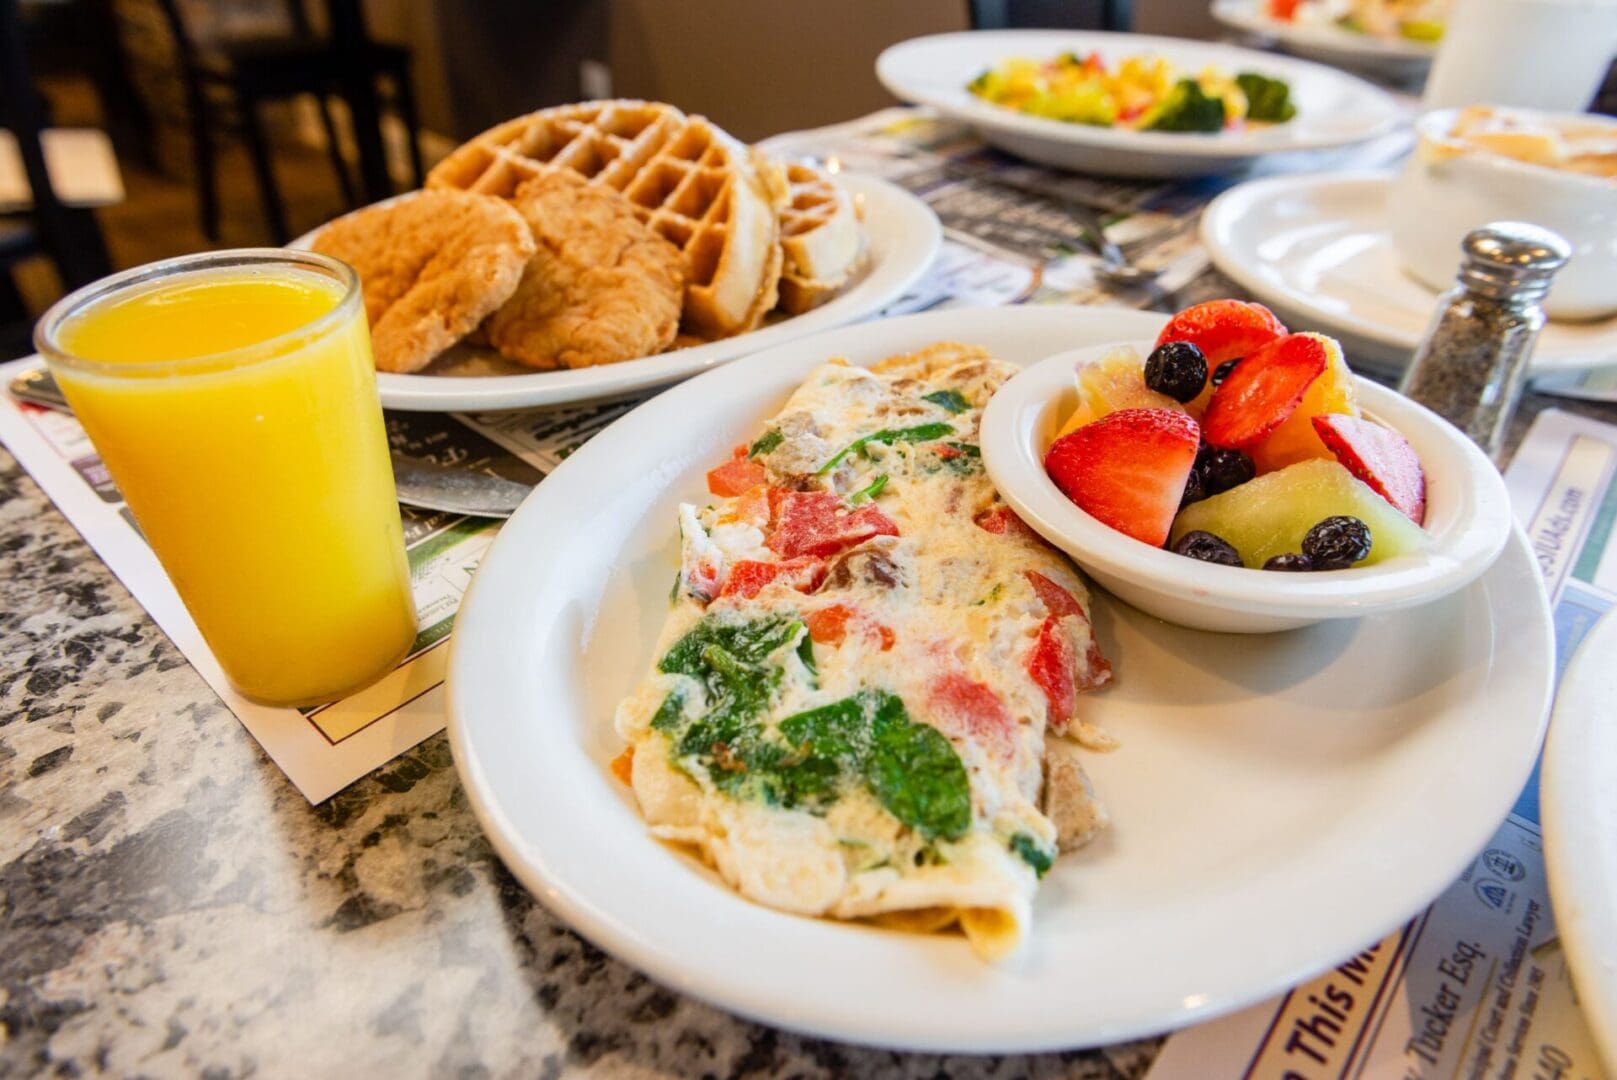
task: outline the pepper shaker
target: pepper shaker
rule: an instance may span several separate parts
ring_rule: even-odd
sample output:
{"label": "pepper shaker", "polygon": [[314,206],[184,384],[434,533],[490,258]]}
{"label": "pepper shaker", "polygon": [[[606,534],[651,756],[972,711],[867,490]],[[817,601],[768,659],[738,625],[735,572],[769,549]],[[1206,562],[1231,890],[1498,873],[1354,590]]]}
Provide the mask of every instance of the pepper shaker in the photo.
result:
{"label": "pepper shaker", "polygon": [[1566,263],[1571,251],[1565,240],[1549,230],[1523,223],[1502,221],[1470,232],[1461,244],[1464,256],[1455,285],[1442,297],[1432,321],[1398,388],[1402,393],[1450,420],[1492,457],[1499,451],[1522,391],[1533,346],[1546,318],[1540,305],[1557,270]]}

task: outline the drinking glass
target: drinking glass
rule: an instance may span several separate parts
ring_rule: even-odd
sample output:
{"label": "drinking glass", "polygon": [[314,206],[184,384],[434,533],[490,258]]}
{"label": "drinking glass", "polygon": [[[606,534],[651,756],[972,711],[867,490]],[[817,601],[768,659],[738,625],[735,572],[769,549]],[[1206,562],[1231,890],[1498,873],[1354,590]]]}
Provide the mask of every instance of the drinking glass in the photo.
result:
{"label": "drinking glass", "polygon": [[247,249],[181,257],[126,271],[80,289],[52,307],[36,328],[35,343],[229,681],[247,699],[279,706],[310,705],[339,698],[390,671],[408,653],[416,634],[416,614],[359,282],[350,266],[318,254],[278,249]]}

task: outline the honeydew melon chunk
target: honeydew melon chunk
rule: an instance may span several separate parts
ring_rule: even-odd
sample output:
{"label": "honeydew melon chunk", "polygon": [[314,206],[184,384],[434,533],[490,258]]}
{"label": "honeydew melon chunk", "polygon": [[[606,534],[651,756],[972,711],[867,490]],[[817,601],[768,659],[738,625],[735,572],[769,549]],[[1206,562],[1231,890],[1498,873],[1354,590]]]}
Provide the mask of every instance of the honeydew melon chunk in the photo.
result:
{"label": "honeydew melon chunk", "polygon": [[1369,527],[1372,539],[1371,553],[1359,566],[1371,565],[1427,546],[1431,542],[1427,534],[1367,485],[1353,476],[1338,462],[1311,458],[1256,478],[1226,492],[1191,504],[1178,513],[1170,534],[1170,546],[1191,530],[1202,530],[1221,537],[1235,547],[1247,567],[1259,568],[1273,555],[1301,551],[1302,538],[1316,524],[1327,517],[1343,515],[1359,518]]}

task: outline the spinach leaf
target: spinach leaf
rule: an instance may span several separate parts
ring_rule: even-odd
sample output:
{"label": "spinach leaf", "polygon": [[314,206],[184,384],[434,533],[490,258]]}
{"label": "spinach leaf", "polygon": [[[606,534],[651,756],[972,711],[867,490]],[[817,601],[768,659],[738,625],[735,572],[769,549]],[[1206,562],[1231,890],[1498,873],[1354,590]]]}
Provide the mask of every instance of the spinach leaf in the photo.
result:
{"label": "spinach leaf", "polygon": [[971,408],[970,402],[958,391],[953,389],[943,389],[921,396],[923,400],[939,406],[952,414],[958,414],[966,411]]}
{"label": "spinach leaf", "polygon": [[865,768],[866,783],[884,807],[900,821],[918,830],[923,836],[957,839],[971,827],[970,789],[966,769],[947,738],[931,726],[911,722],[900,698],[883,693],[874,718],[871,749]]}
{"label": "spinach leaf", "polygon": [[824,475],[830,472],[848,455],[872,443],[891,445],[897,442],[924,442],[943,438],[954,433],[953,425],[941,421],[907,428],[895,429],[882,429],[857,439],[837,453],[816,471],[816,475]]}
{"label": "spinach leaf", "polygon": [[857,695],[787,717],[779,726],[782,735],[791,746],[800,748],[810,755],[846,762],[856,762],[868,745],[869,720],[866,716],[863,700]]}
{"label": "spinach leaf", "polygon": [[1038,878],[1042,878],[1053,865],[1053,857],[1040,847],[1033,837],[1025,833],[1014,834],[1009,843],[1009,848],[1033,868]]}
{"label": "spinach leaf", "polygon": [[654,714],[650,724],[653,729],[666,732],[675,730],[684,718],[685,694],[682,688],[676,687],[664,699]]}
{"label": "spinach leaf", "polygon": [[783,433],[778,429],[771,429],[756,440],[750,447],[747,455],[750,460],[771,452],[779,446],[784,440]]}

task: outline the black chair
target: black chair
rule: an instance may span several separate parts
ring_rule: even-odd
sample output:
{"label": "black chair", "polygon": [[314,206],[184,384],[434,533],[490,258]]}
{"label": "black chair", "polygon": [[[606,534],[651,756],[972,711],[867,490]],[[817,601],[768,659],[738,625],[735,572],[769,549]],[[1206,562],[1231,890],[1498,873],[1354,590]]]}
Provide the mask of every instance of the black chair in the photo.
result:
{"label": "black chair", "polygon": [[111,265],[98,223],[90,210],[65,206],[58,199],[48,177],[40,136],[47,123],[45,104],[33,84],[16,0],[0,0],[0,124],[14,133],[33,202],[29,212],[0,218],[0,354],[7,358],[28,353],[32,320],[11,275],[11,268],[22,259],[44,256],[52,261],[65,288],[71,290],[110,274]]}
{"label": "black chair", "polygon": [[1120,31],[1129,29],[1132,22],[1132,0],[968,0],[968,15],[971,28],[977,30],[1032,28]]}
{"label": "black chair", "polygon": [[329,42],[311,33],[299,0],[288,4],[291,32],[285,35],[236,39],[201,49],[189,32],[178,0],[159,0],[175,41],[190,119],[202,231],[213,242],[219,239],[219,209],[215,170],[215,127],[236,131],[243,138],[252,163],[268,229],[276,243],[284,243],[290,236],[259,109],[262,104],[310,94],[317,98],[333,167],[346,205],[357,205],[354,185],[342,156],[328,98],[344,95],[356,64],[373,85],[379,77],[387,81],[391,104],[405,124],[415,184],[420,185],[423,173],[418,144],[418,124],[409,76],[410,52],[406,47],[368,41],[356,52],[338,53]]}

